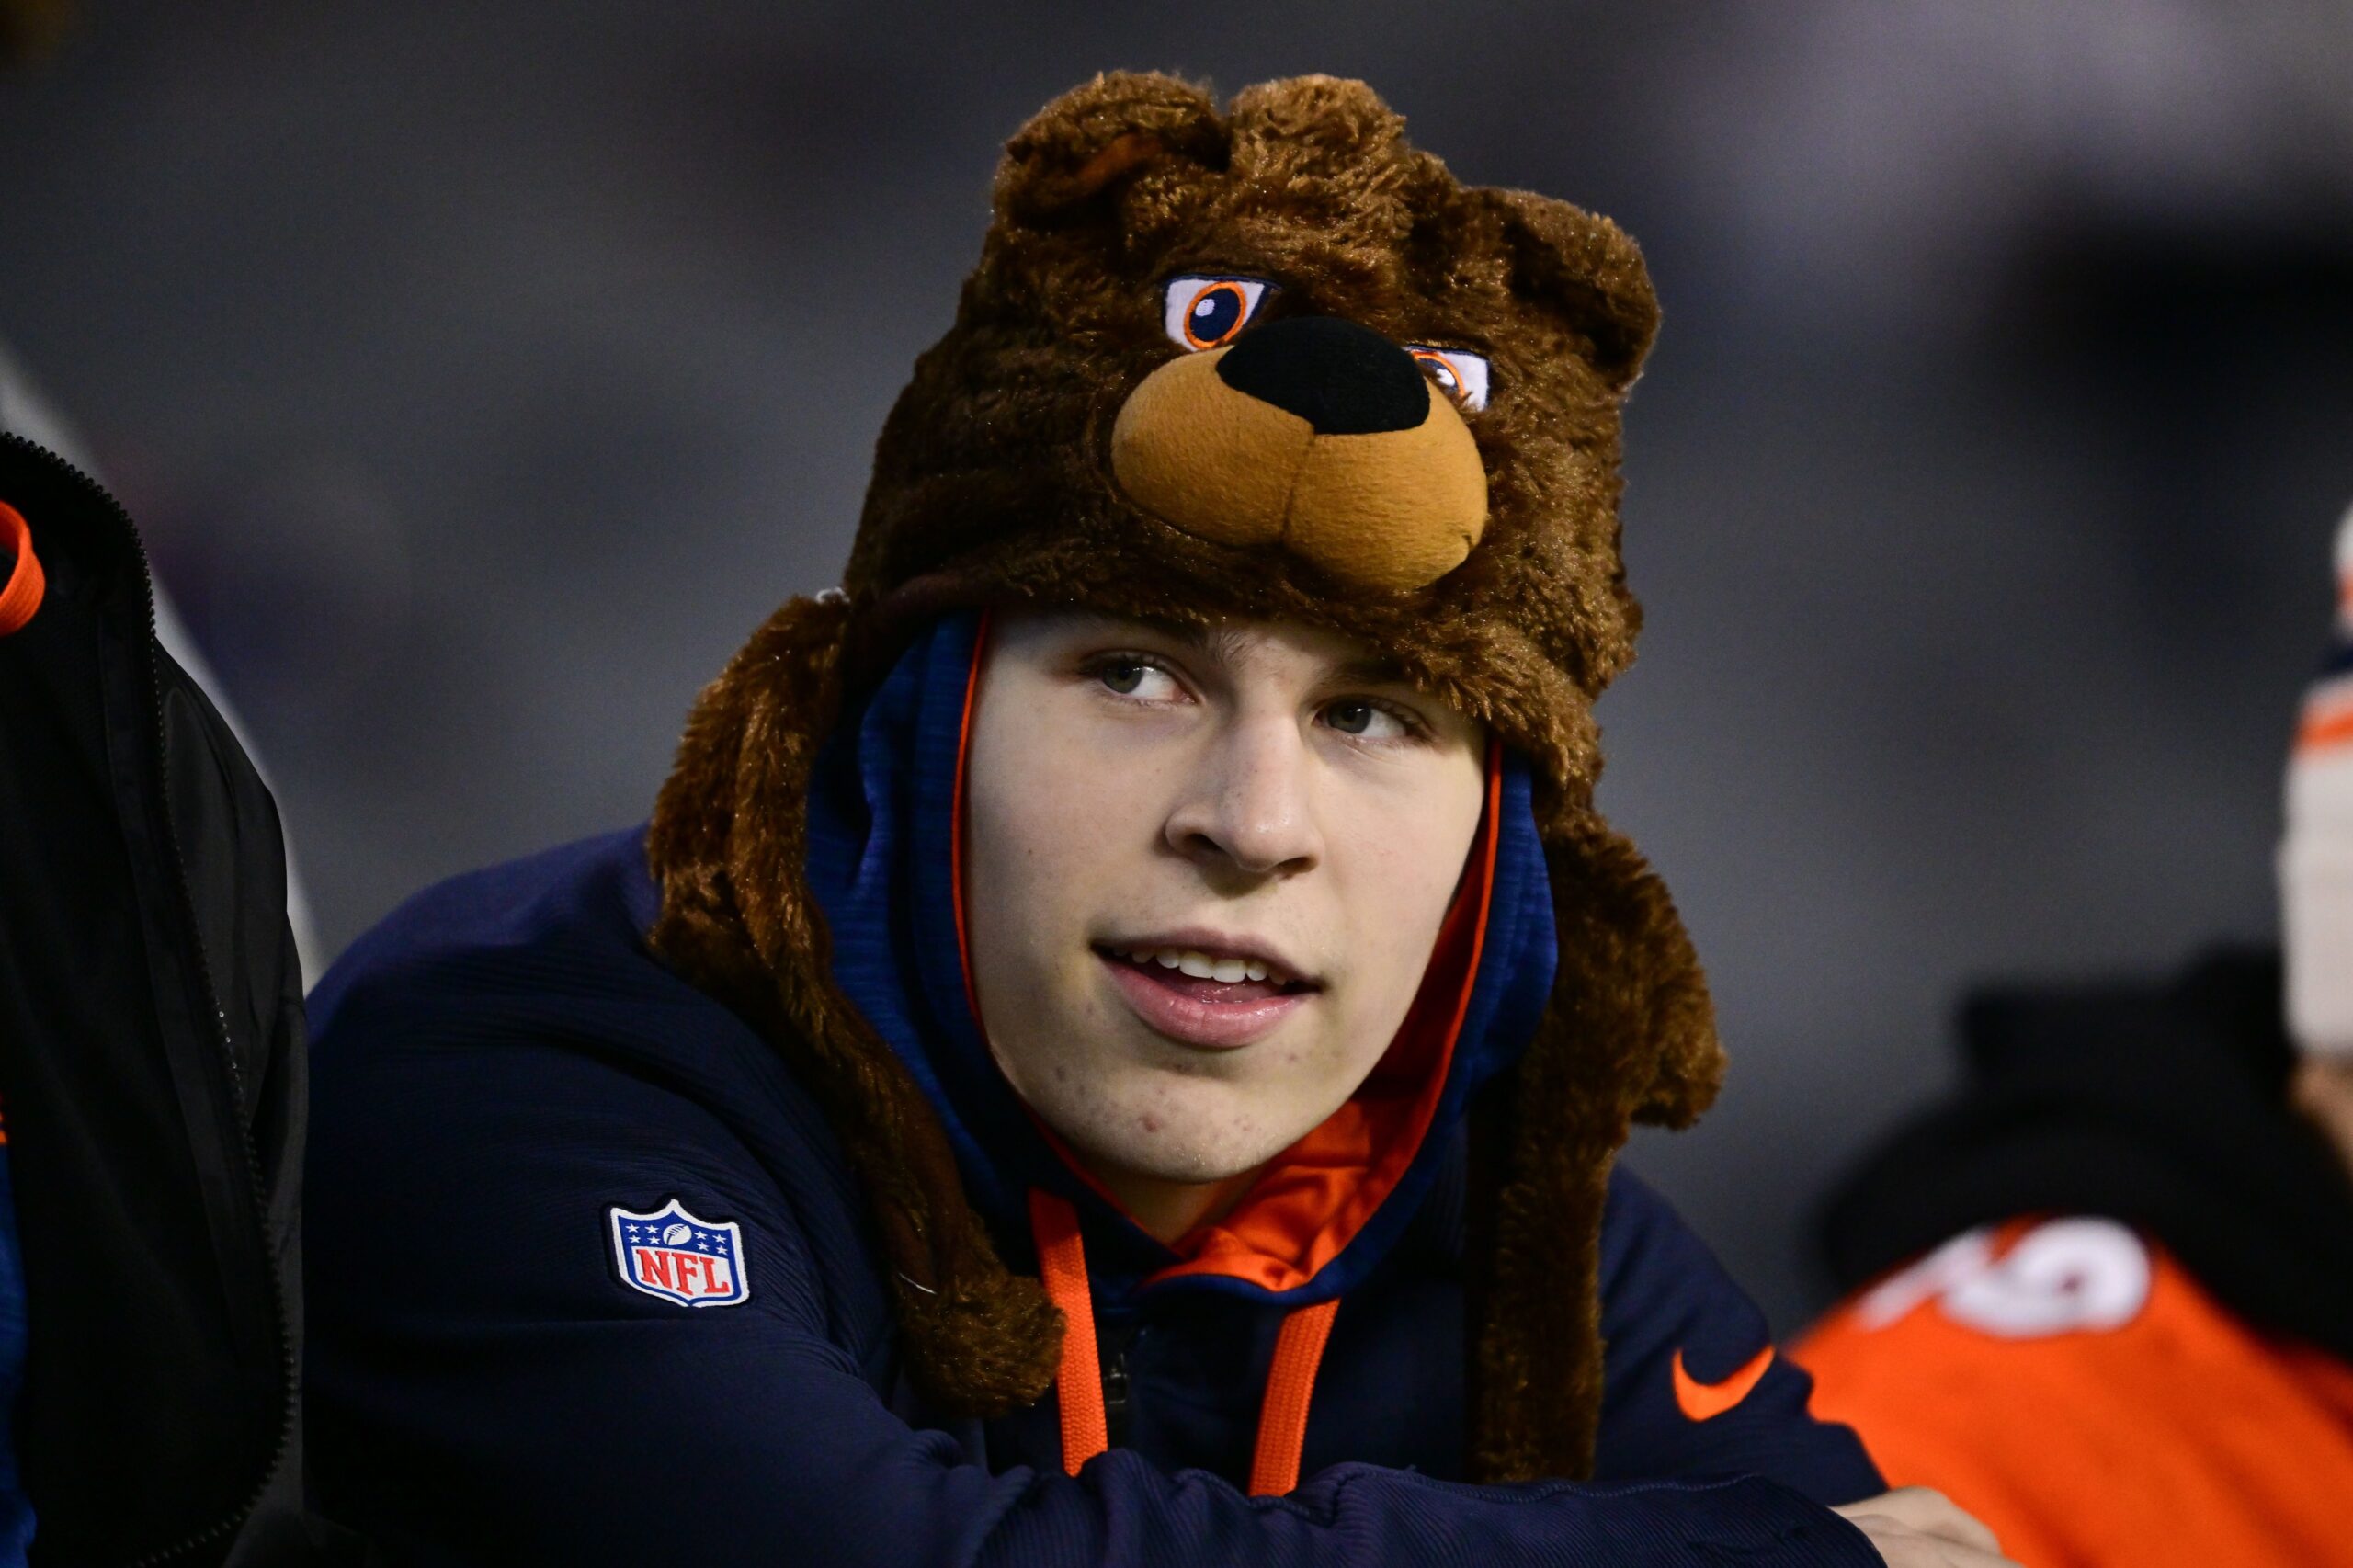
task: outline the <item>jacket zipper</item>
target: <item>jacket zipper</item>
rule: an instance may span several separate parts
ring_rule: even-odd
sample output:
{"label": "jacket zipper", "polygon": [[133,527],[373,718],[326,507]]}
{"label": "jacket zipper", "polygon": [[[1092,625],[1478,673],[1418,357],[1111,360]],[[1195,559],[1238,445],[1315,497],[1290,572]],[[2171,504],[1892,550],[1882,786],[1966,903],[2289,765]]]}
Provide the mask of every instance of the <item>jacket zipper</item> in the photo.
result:
{"label": "jacket zipper", "polygon": [[1104,1396],[1108,1445],[1115,1448],[1125,1446],[1130,1424],[1130,1378],[1123,1351],[1114,1358],[1103,1379]]}
{"label": "jacket zipper", "polygon": [[[253,1514],[277,1474],[291,1441],[300,1386],[291,1324],[278,1257],[267,1236],[267,1198],[257,1154],[244,1123],[244,1081],[202,940],[191,940],[197,982],[237,1100],[237,1140],[253,1199],[279,1359],[282,1390],[278,1429],[260,1476],[244,1501],[233,1513],[161,1550],[134,1560],[127,1568],[153,1568],[229,1537]],[[151,780],[164,822],[174,885],[191,937],[199,929],[176,824],[172,821],[165,774],[167,742],[161,673],[158,667],[153,567],[143,542],[128,513],[102,485],[56,452],[14,433],[0,433],[0,440],[35,454],[62,471],[99,505],[130,541],[139,565],[146,631],[144,674],[153,749]]]}
{"label": "jacket zipper", "polygon": [[1105,1351],[1101,1381],[1108,1445],[1112,1448],[1125,1447],[1132,1424],[1131,1381],[1128,1364],[1128,1350],[1139,1330],[1140,1325],[1117,1330],[1104,1338],[1101,1348]]}

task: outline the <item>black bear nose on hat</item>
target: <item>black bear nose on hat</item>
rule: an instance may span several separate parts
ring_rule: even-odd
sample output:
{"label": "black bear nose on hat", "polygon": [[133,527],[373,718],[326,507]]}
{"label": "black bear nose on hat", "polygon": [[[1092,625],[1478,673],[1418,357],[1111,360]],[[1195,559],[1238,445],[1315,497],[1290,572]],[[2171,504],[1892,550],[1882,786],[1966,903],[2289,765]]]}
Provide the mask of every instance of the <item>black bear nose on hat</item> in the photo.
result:
{"label": "black bear nose on hat", "polygon": [[1215,373],[1230,387],[1308,420],[1316,435],[1368,435],[1417,428],[1428,417],[1430,395],[1426,377],[1411,356],[1379,333],[1341,317],[1304,316],[1283,320],[1246,332],[1218,361]]}

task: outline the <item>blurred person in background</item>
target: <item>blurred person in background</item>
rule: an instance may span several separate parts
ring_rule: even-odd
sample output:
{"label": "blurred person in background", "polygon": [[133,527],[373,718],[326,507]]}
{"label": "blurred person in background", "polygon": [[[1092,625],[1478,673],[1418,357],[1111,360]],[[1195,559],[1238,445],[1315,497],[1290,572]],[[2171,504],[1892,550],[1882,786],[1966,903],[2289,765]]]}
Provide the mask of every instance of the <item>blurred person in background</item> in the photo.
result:
{"label": "blurred person in background", "polygon": [[1892,1482],[1935,1485],[1993,1527],[2014,1555],[2039,1566],[2302,1568],[2353,1564],[2353,514],[2336,538],[2338,609],[2331,654],[2304,700],[2287,768],[2285,833],[2278,858],[2285,951],[2215,949],[2165,983],[2006,989],[1975,994],[1962,1011],[1968,1081],[1958,1095],[1893,1138],[1832,1199],[1824,1230],[1831,1267],[1850,1295],[1794,1348],[1817,1379],[1813,1410],[1856,1426]]}
{"label": "blurred person in background", "polygon": [[306,1093],[301,976],[285,913],[286,870],[274,802],[209,699],[157,642],[146,552],[126,513],[85,474],[42,446],[0,432],[0,1091],[6,1105],[0,1290],[0,1562],[63,1563],[179,1562],[256,1568],[303,1562],[340,1540],[306,1515],[297,1377],[301,1346],[300,1194]]}
{"label": "blurred person in background", "polygon": [[[299,922],[275,807],[120,506],[92,480],[79,444],[0,346],[0,1565],[139,1562],[271,1568],[342,1557],[357,1544],[307,1515],[300,1419],[300,1176],[306,1110]],[[67,28],[70,6],[0,3],[0,64],[37,57]]]}

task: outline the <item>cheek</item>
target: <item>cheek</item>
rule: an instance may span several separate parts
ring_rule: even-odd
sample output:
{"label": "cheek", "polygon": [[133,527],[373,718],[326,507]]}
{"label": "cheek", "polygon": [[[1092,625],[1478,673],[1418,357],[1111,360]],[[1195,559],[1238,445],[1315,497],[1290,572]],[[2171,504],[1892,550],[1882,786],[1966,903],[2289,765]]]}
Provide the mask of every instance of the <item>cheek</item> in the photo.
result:
{"label": "cheek", "polygon": [[1483,790],[1483,779],[1449,777],[1422,798],[1422,810],[1404,810],[1383,801],[1385,809],[1361,808],[1365,830],[1349,837],[1342,847],[1347,863],[1335,866],[1353,984],[1346,1025],[1350,1041],[1379,1040],[1379,1047],[1367,1047],[1375,1057],[1403,1020],[1420,985],[1477,833]]}
{"label": "cheek", "polygon": [[969,948],[976,984],[985,997],[1005,991],[1006,982],[1030,981],[1051,933],[1065,926],[1073,914],[1058,905],[1074,892],[1070,833],[1055,831],[1075,803],[1057,798],[1051,768],[1021,768],[1016,759],[1026,755],[1019,737],[976,733],[972,753],[964,818],[961,869]]}
{"label": "cheek", "polygon": [[985,695],[975,719],[968,768],[961,870],[970,960],[992,1042],[1003,1055],[1050,1048],[1084,1021],[1072,1011],[1086,1005],[1091,959],[1086,943],[1132,871],[1139,835],[1149,836],[1135,790],[1123,788],[1104,766],[1102,753],[1051,691],[1010,682]]}

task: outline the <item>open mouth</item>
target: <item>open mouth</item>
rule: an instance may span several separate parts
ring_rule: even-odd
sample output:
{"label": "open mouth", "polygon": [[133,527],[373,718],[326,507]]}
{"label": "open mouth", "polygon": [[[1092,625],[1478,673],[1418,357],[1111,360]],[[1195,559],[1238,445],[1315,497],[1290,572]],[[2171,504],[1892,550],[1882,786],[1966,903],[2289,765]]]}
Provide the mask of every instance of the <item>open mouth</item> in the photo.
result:
{"label": "open mouth", "polygon": [[1199,949],[1177,948],[1132,948],[1110,946],[1097,949],[1103,957],[1144,970],[1149,978],[1205,999],[1254,999],[1267,995],[1301,994],[1317,989],[1313,983],[1297,979],[1279,967],[1258,958],[1209,953]]}
{"label": "open mouth", "polygon": [[1176,947],[1103,945],[1094,949],[1132,1008],[1148,1027],[1184,1044],[1226,1050],[1256,1042],[1323,988],[1318,983],[1299,978],[1262,957]]}

